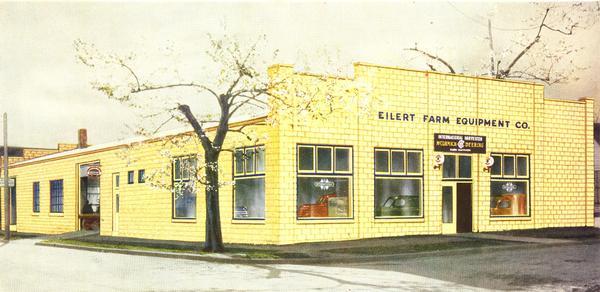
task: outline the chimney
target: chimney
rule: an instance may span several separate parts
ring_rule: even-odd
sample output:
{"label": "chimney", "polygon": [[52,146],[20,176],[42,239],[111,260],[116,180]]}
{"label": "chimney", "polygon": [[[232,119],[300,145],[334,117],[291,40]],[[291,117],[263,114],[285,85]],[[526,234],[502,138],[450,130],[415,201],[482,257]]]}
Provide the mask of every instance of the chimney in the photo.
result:
{"label": "chimney", "polygon": [[87,130],[85,129],[79,129],[78,132],[78,148],[85,148],[88,146],[87,141]]}

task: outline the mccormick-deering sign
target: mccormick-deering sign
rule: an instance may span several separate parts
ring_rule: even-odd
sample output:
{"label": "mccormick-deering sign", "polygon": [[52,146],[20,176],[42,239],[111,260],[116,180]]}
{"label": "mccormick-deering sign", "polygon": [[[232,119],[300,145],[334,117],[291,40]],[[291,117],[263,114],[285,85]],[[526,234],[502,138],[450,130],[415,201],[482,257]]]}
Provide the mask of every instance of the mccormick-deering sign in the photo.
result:
{"label": "mccormick-deering sign", "polygon": [[447,152],[475,153],[486,154],[486,136],[476,136],[456,134],[450,134],[434,133],[434,151]]}

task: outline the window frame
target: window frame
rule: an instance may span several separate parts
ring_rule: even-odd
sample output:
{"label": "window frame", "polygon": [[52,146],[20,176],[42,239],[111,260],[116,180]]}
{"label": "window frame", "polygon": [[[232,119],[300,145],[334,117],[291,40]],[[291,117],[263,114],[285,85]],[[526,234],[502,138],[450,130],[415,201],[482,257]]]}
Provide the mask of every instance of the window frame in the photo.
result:
{"label": "window frame", "polygon": [[[353,157],[354,153],[354,147],[350,145],[322,144],[312,144],[298,143],[296,146],[296,182],[296,189],[294,207],[295,216],[297,221],[312,221],[335,220],[354,220],[354,161]],[[348,217],[298,217],[298,201],[299,187],[298,180],[302,177],[306,178],[325,177],[333,177],[348,178]],[[332,166],[331,171],[318,171],[317,162],[318,164],[317,149],[320,148],[331,148],[332,157]],[[312,171],[304,170],[300,170],[300,148],[313,148],[313,167]],[[336,149],[346,149],[350,152],[348,154],[349,164],[348,162],[349,170],[347,171],[336,171]]]}
{"label": "window frame", "polygon": [[32,201],[33,205],[32,208],[32,212],[35,213],[40,213],[40,182],[38,181],[32,183],[32,196],[33,194]]}
{"label": "window frame", "polygon": [[[232,179],[234,183],[232,190],[232,201],[231,216],[232,220],[239,221],[262,221],[266,220],[266,215],[267,211],[266,206],[266,161],[266,148],[264,144],[259,144],[257,145],[249,146],[245,146],[239,147],[234,149],[232,157]],[[264,198],[265,208],[265,212],[263,217],[237,218],[235,217],[236,199],[236,190],[235,181],[238,179],[253,179],[255,178],[261,178],[265,179],[265,193],[263,194]],[[236,173],[236,168],[237,164],[235,154],[240,149],[245,157],[247,149],[254,149],[253,162],[254,165],[253,170],[254,170],[251,174],[246,173],[246,169],[245,164],[247,160],[242,156],[243,168],[244,172],[240,173]],[[257,171],[257,160],[259,148],[263,150],[264,156],[264,171]]]}
{"label": "window frame", "polygon": [[[424,174],[424,150],[415,148],[397,148],[375,147],[373,153],[374,154],[373,161],[373,169],[374,177],[373,184],[373,218],[376,220],[400,220],[423,219],[425,215],[424,204],[424,197],[425,193],[424,186],[425,181]],[[419,198],[420,214],[417,216],[376,216],[375,212],[376,206],[376,199],[375,186],[378,179],[389,179],[412,180],[416,179],[420,180],[420,186],[421,192]],[[385,151],[388,150],[388,173],[376,172],[376,166],[375,151]],[[420,173],[412,173],[408,172],[408,152],[416,152],[420,154],[421,162]],[[392,172],[392,152],[404,152],[404,172]]]}
{"label": "window frame", "polygon": [[[63,214],[64,212],[64,180],[62,179],[57,179],[53,180],[49,181],[50,205],[50,213],[57,214]],[[57,204],[53,204],[52,197],[53,199],[53,191],[52,184],[54,183],[60,183],[60,196],[61,200],[60,201],[60,205]],[[59,206],[60,206],[60,210],[58,211],[53,211],[53,207],[58,205]]]}
{"label": "window frame", "polygon": [[[195,213],[194,217],[176,217],[176,200],[175,195],[176,191],[175,186],[178,183],[182,183],[191,181],[195,180],[195,176],[193,176],[188,172],[187,179],[183,174],[184,172],[182,168],[183,166],[182,161],[186,159],[191,159],[196,160],[196,166],[197,164],[197,157],[192,154],[187,155],[177,156],[171,159],[171,183],[172,189],[171,193],[172,205],[172,213],[171,220],[196,220],[198,217],[198,208],[197,193],[195,193],[196,197],[195,204]],[[181,173],[180,178],[176,178],[175,174],[175,165],[177,160],[179,163],[179,168]]]}
{"label": "window frame", "polygon": [[[330,173],[335,171],[334,164],[335,158],[334,147],[332,146],[324,146],[318,145],[314,147],[315,151],[313,156],[315,161],[314,166],[316,173]],[[329,149],[330,157],[331,161],[330,162],[329,169],[327,170],[320,170],[319,167],[319,150],[321,149]]]}
{"label": "window frame", "polygon": [[[489,198],[491,201],[491,183],[494,181],[517,182],[525,182],[527,186],[527,201],[527,213],[524,215],[492,215],[491,205],[489,211],[489,217],[497,219],[524,218],[531,218],[531,171],[530,164],[531,155],[526,153],[506,153],[492,152],[489,156],[500,156],[502,165],[501,166],[501,175],[490,175],[490,188],[488,193],[490,197]],[[508,175],[508,176],[504,174],[504,156],[512,156],[514,159],[514,175]],[[518,176],[518,169],[517,157],[525,157],[527,164],[527,176]],[[493,163],[496,163],[495,159]]]}
{"label": "window frame", "polygon": [[145,169],[139,169],[138,172],[138,178],[137,180],[139,184],[141,184],[145,183],[146,179],[145,174]]}
{"label": "window frame", "polygon": [[135,183],[135,171],[133,170],[131,170],[127,172],[127,184],[130,185]]}

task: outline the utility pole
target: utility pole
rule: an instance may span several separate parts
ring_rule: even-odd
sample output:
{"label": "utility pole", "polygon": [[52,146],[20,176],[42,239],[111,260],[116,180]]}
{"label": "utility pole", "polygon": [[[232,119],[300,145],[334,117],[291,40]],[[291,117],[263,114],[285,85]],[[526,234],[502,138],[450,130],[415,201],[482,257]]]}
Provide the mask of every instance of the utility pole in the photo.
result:
{"label": "utility pole", "polygon": [[4,174],[4,185],[5,207],[5,240],[8,241],[10,240],[10,201],[11,197],[9,193],[10,188],[9,187],[8,164],[8,150],[7,119],[7,114],[6,111],[3,115],[3,125],[4,147],[4,154],[3,158],[4,166],[3,164]]}

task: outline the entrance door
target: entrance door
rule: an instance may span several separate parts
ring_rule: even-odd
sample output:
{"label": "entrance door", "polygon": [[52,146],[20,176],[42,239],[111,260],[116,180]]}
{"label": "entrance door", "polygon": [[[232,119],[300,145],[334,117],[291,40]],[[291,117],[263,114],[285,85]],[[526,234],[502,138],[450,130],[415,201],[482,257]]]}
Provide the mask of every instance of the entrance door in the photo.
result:
{"label": "entrance door", "polygon": [[10,191],[11,204],[10,205],[10,224],[12,225],[16,225],[17,223],[17,214],[16,205],[17,207],[16,201],[16,178],[13,178],[15,182],[14,186],[10,187],[9,191]]}
{"label": "entrance door", "polygon": [[442,186],[442,234],[452,234],[456,233],[456,183],[443,183]]}
{"label": "entrance door", "polygon": [[472,232],[472,183],[443,182],[442,187],[442,234],[449,234],[467,232]]}
{"label": "entrance door", "polygon": [[456,224],[457,232],[461,233],[464,232],[472,232],[472,183],[457,183],[456,187],[456,191],[457,203],[456,201],[457,217]]}
{"label": "entrance door", "polygon": [[120,180],[120,176],[118,173],[114,173],[112,177],[112,183],[113,205],[113,218],[112,227],[113,235],[117,235],[118,233],[119,219],[120,199],[119,190]]}

